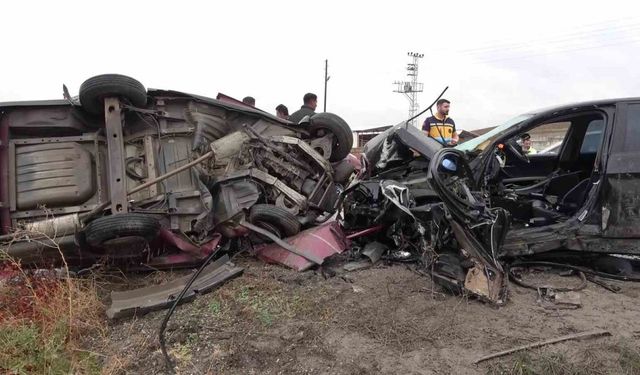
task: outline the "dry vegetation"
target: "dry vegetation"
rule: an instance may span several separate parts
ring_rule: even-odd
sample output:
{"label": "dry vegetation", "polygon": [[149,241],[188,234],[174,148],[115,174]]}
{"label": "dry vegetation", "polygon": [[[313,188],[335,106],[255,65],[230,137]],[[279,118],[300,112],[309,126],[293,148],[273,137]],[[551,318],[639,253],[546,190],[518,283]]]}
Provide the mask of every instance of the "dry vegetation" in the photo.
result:
{"label": "dry vegetation", "polygon": [[[178,374],[454,374],[640,374],[640,345],[635,334],[622,339],[622,333],[634,331],[640,287],[630,283],[625,295],[616,295],[590,286],[584,293],[585,308],[573,311],[546,311],[537,307],[531,291],[514,288],[511,302],[504,308],[494,309],[477,301],[441,294],[428,279],[412,271],[410,267],[381,265],[373,269],[326,278],[323,272],[299,273],[248,258],[238,258],[237,262],[246,268],[245,274],[214,291],[178,308],[167,329],[167,344]],[[164,310],[107,324],[103,314],[104,291],[165,282],[175,275],[164,273],[124,276],[103,273],[80,279],[68,276],[63,268],[61,273],[22,270],[17,263],[7,260],[0,271],[3,275],[0,293],[0,372],[14,374],[133,374],[166,373],[157,338],[157,330]],[[479,356],[518,345],[602,325],[613,330],[614,337],[564,343],[524,352],[489,361],[477,366],[470,364]]]}
{"label": "dry vegetation", "polygon": [[46,272],[33,272],[29,270],[23,270],[20,264],[10,259],[4,259],[1,272],[6,276],[0,287],[0,369],[6,373],[23,374],[31,374],[100,373],[100,360],[97,354],[83,349],[82,340],[86,335],[104,336],[106,332],[102,305],[91,282],[70,277],[65,271],[61,276],[54,271]]}
{"label": "dry vegetation", "polygon": [[579,350],[555,351],[551,348],[540,349],[529,352],[520,353],[511,358],[500,361],[489,366],[487,375],[581,375],[585,374],[602,375],[635,375],[640,374],[640,351],[637,345],[632,342],[624,340],[604,345],[591,344]]}

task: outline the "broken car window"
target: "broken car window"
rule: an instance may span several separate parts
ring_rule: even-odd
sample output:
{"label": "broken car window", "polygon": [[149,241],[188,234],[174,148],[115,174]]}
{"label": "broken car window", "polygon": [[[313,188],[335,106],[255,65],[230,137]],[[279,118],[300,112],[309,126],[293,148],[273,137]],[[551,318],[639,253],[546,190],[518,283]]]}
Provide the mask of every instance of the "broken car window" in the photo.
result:
{"label": "broken car window", "polygon": [[524,114],[511,119],[503,124],[498,126],[490,131],[478,137],[463,143],[456,147],[458,149],[464,151],[480,151],[484,150],[487,146],[495,141],[499,136],[503,135],[506,130],[512,127],[533,116],[532,114]]}
{"label": "broken car window", "polygon": [[590,154],[596,154],[601,143],[604,127],[604,121],[601,119],[597,119],[591,121],[588,126],[585,135],[581,148],[580,153],[581,155]]}
{"label": "broken car window", "polygon": [[564,140],[570,126],[572,122],[567,121],[563,122],[557,122],[545,124],[537,127],[527,132],[529,133],[531,138],[531,147],[532,147],[538,150],[545,149],[559,143],[561,144]]}

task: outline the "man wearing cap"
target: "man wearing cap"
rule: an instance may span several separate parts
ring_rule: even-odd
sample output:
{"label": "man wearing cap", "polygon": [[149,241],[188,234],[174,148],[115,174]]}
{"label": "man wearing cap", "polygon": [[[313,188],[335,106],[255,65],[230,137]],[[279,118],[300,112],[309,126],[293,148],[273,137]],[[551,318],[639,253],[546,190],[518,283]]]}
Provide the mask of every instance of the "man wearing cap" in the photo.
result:
{"label": "man wearing cap", "polygon": [[422,130],[426,132],[428,136],[436,140],[444,146],[453,146],[457,144],[459,139],[456,129],[455,122],[448,115],[450,106],[450,102],[446,99],[441,99],[437,101],[437,112],[432,116],[427,118],[424,122]]}
{"label": "man wearing cap", "polygon": [[526,133],[523,133],[521,137],[521,141],[523,153],[526,155],[537,154],[537,150],[531,146],[532,144],[531,138],[530,134]]}

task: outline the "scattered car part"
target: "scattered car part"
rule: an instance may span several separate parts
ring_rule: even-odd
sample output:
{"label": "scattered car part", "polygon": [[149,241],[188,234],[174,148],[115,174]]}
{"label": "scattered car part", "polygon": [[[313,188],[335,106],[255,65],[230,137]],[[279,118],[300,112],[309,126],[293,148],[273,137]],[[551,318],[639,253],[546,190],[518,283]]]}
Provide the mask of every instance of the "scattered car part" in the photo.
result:
{"label": "scattered car part", "polygon": [[293,245],[288,243],[281,239],[273,233],[268,230],[262,228],[252,224],[248,222],[241,222],[239,225],[248,229],[271,240],[280,248],[286,250],[286,252],[293,254],[313,264],[322,264],[324,260],[323,258],[319,257],[314,253],[309,251],[299,249]]}
{"label": "scattered car part", "polygon": [[362,251],[362,255],[366,256],[371,262],[371,264],[375,264],[379,261],[383,254],[389,250],[388,246],[380,242],[375,241],[373,242],[367,243]]}
{"label": "scattered car part", "polygon": [[205,291],[212,289],[218,284],[230,278],[238,275],[243,272],[243,268],[236,268],[229,262],[229,258],[226,254],[216,262],[209,266],[209,263],[215,258],[218,248],[212,252],[192,276],[190,276],[177,296],[171,295],[167,296],[173,301],[169,310],[165,316],[160,326],[158,334],[160,347],[167,367],[173,374],[174,372],[170,357],[167,352],[164,334],[169,320],[176,308],[183,300],[188,292],[192,298],[202,290],[198,288],[191,289],[194,282],[198,279],[200,274],[208,267],[214,272],[224,265],[232,268],[230,269],[216,274],[221,276],[216,280],[211,279],[212,283],[210,285],[204,284]]}
{"label": "scattered car part", "polygon": [[627,281],[632,281],[636,282],[640,281],[640,277],[636,276],[629,276],[614,274],[605,273],[600,271],[594,270],[586,267],[574,265],[573,264],[533,260],[517,260],[511,263],[511,267],[531,266],[552,267],[570,269],[584,273],[586,275],[592,275],[614,280]]}
{"label": "scattered car part", "polygon": [[[304,271],[309,269],[315,265],[319,265],[323,263],[325,259],[333,255],[341,253],[348,248],[348,241],[339,224],[333,220],[326,223],[307,229],[292,237],[269,244],[259,244],[254,246],[254,250],[257,256],[267,262],[272,263],[278,263],[294,269],[298,271]],[[291,248],[296,249],[296,251],[292,253]]]}
{"label": "scattered car part", "polygon": [[[208,293],[226,281],[241,274],[243,269],[229,262],[229,256],[225,255],[209,265],[204,261],[205,266],[199,273],[175,279],[168,283],[119,292],[111,291],[111,302],[106,312],[108,319],[116,319],[128,316],[145,314],[151,311],[167,308],[177,301],[180,303],[185,302],[193,298],[198,294]],[[185,294],[179,299],[175,298],[187,287]],[[187,283],[193,276],[197,277],[191,284]]]}
{"label": "scattered car part", "polygon": [[587,275],[587,280],[595,284],[600,286],[605,289],[614,293],[619,293],[622,289],[622,288],[616,285],[609,283],[597,276],[593,275]]}
{"label": "scattered car part", "polygon": [[522,287],[535,290],[552,290],[556,292],[562,292],[579,291],[587,287],[587,278],[585,274],[580,271],[576,271],[577,275],[580,279],[580,284],[574,287],[560,287],[545,285],[533,285],[524,281],[522,278],[522,269],[519,267],[511,267],[509,270],[509,276],[512,281],[516,284]]}
{"label": "scattered car part", "polygon": [[567,291],[563,292],[550,289],[538,289],[539,298],[538,302],[546,309],[551,309],[555,310],[560,309],[577,309],[582,307],[581,294],[575,291]]}

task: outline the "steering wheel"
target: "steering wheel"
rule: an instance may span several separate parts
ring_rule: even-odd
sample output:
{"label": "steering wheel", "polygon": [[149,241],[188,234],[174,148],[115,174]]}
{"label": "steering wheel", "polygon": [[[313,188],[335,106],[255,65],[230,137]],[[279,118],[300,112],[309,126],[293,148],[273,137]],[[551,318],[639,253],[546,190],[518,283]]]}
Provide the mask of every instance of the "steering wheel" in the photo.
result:
{"label": "steering wheel", "polygon": [[506,145],[513,154],[521,161],[526,163],[530,163],[530,160],[528,156],[522,151],[522,147],[516,143],[516,142],[513,138],[505,143]]}

